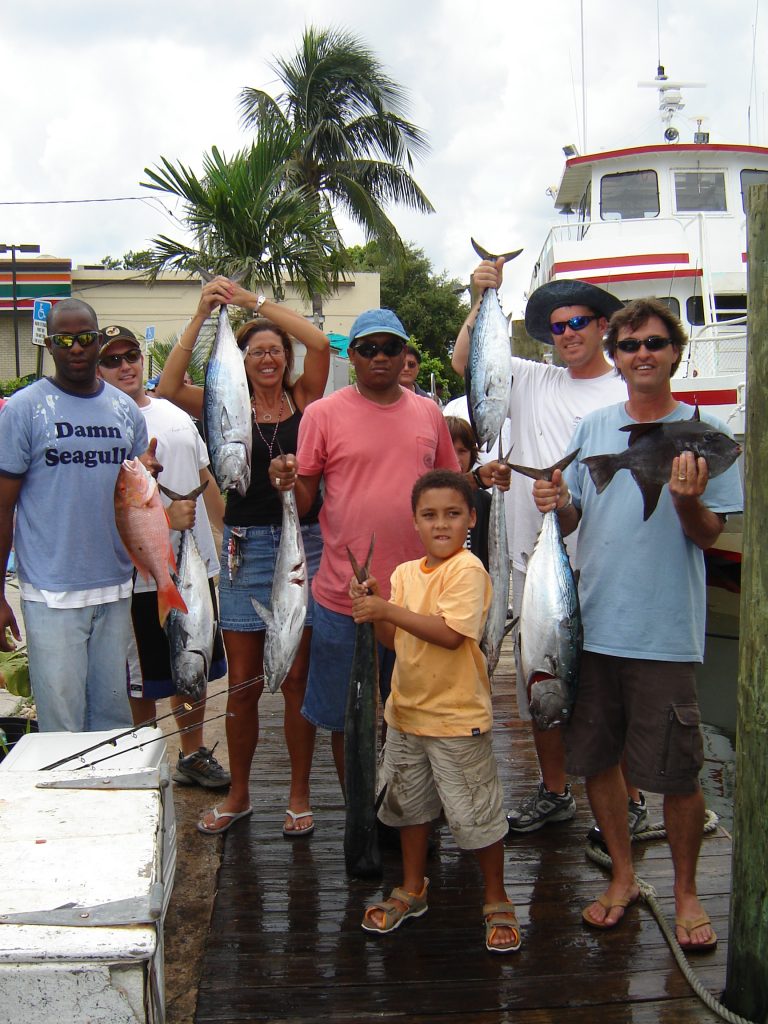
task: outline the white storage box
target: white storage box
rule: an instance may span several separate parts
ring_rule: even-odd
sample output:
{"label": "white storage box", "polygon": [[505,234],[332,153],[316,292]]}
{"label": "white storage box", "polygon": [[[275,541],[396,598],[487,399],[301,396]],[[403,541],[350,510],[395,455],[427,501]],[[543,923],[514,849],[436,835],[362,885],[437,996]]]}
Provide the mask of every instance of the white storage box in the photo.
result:
{"label": "white storage box", "polygon": [[[156,730],[144,729],[117,742],[125,747],[120,756],[98,767],[73,770],[72,764],[48,771],[39,770],[61,757],[96,743],[103,734],[31,734],[23,738],[0,766],[0,861],[5,879],[0,896],[0,1007],[13,1007],[13,1019],[20,1024],[54,1021],[58,1024],[107,1021],[111,1024],[156,1024],[164,1019],[163,923],[172,884],[175,861],[175,827],[169,769],[165,762],[165,741],[145,744],[139,752],[126,749],[157,735]],[[155,761],[149,768],[135,762]],[[104,756],[103,748],[88,757]],[[168,829],[168,812],[174,827]]]}

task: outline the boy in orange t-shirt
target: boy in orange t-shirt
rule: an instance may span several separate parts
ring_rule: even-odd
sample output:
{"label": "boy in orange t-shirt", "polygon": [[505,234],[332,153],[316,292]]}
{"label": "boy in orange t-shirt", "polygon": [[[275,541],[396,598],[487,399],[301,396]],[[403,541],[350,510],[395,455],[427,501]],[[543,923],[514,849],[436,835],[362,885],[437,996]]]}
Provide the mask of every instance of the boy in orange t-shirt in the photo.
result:
{"label": "boy in orange t-shirt", "polygon": [[512,903],[508,900],[503,880],[503,838],[508,834],[502,791],[491,741],[492,714],[487,666],[478,646],[491,598],[491,582],[480,561],[464,547],[467,531],[476,522],[471,487],[460,474],[438,469],[420,476],[411,493],[414,523],[427,557],[399,565],[393,573],[391,600],[382,599],[375,578],[349,584],[354,622],[374,622],[377,640],[397,653],[391,692],[383,713],[389,726],[380,780],[388,786],[379,814],[382,823],[400,828],[404,880],[386,900],[367,907],[361,925],[367,932],[384,933],[394,930],[407,918],[426,913],[428,880],[424,875],[430,826],[442,808],[459,847],[475,852],[484,880],[485,948],[494,953],[512,952],[520,947],[520,931]]}

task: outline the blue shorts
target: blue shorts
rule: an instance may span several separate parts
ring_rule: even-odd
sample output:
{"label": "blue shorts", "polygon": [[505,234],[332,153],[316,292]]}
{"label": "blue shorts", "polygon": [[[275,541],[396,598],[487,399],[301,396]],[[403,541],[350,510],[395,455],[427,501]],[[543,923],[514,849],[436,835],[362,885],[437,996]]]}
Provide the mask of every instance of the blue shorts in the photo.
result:
{"label": "blue shorts", "polygon": [[[352,669],[356,632],[356,626],[351,616],[332,611],[316,601],[314,605],[314,627],[312,635],[309,670],[306,691],[301,713],[309,721],[317,727],[337,732],[344,732],[348,689]],[[394,652],[378,644],[379,662],[379,686],[382,702],[386,700],[391,687],[391,678],[394,665]]]}
{"label": "blue shorts", "polygon": [[[281,526],[232,527],[225,526],[220,559],[219,596],[221,629],[237,632],[257,632],[266,630],[266,625],[256,611],[251,601],[251,596],[270,608],[272,587],[281,532]],[[322,541],[319,523],[301,526],[310,583],[318,568],[322,551]],[[230,580],[228,549],[230,538],[234,536],[239,548],[241,563]],[[314,603],[310,592],[305,626],[312,626]]]}

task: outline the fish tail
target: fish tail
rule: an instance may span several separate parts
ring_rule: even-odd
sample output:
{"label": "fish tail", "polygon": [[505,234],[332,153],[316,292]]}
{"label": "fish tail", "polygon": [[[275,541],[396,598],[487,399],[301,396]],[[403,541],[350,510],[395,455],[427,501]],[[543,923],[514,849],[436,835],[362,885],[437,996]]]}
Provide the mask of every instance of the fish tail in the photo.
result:
{"label": "fish tail", "polygon": [[615,456],[609,454],[605,455],[598,455],[584,458],[582,461],[588,468],[592,481],[598,494],[602,493],[611,481],[619,467],[616,462]]}
{"label": "fish tail", "polygon": [[199,495],[207,488],[209,482],[207,480],[186,494],[180,494],[166,487],[158,481],[158,486],[161,492],[173,501],[190,500],[196,500]]}
{"label": "fish tail", "polygon": [[491,261],[495,263],[500,258],[504,260],[504,263],[508,262],[517,257],[523,250],[522,248],[502,254],[493,254],[481,246],[471,237],[471,243],[475,251],[482,259]]}
{"label": "fish tail", "polygon": [[160,625],[163,626],[172,608],[174,608],[184,614],[188,614],[188,609],[184,601],[182,596],[170,577],[160,585],[158,585],[157,597],[158,601],[158,610]]}
{"label": "fish tail", "polygon": [[554,471],[557,470],[563,471],[576,458],[579,453],[580,449],[576,449],[568,454],[556,463],[549,467],[541,469],[533,467],[527,467],[510,463],[510,468],[521,474],[536,480],[542,480],[551,481]]}

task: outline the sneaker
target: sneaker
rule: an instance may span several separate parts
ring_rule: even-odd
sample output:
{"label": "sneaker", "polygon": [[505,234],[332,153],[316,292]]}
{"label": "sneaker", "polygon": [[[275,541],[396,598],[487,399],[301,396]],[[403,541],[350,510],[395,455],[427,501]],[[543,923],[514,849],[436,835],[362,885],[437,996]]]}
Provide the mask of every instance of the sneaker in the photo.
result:
{"label": "sneaker", "polygon": [[198,784],[207,788],[222,788],[228,786],[231,780],[230,774],[217,760],[214,755],[216,744],[212,750],[204,747],[186,757],[179,751],[177,764],[172,774],[173,781],[181,785],[189,785]]}
{"label": "sneaker", "polygon": [[509,832],[515,834],[532,832],[549,823],[561,822],[572,819],[576,812],[576,806],[569,783],[566,786],[565,793],[561,795],[549,792],[541,782],[536,794],[523,800],[518,809],[507,815]]}
{"label": "sneaker", "polygon": [[[628,824],[630,839],[647,828],[648,817],[647,806],[644,794],[640,791],[640,800],[635,802],[632,798],[628,798]],[[587,837],[588,842],[605,847],[600,829],[596,824],[589,831]]]}

